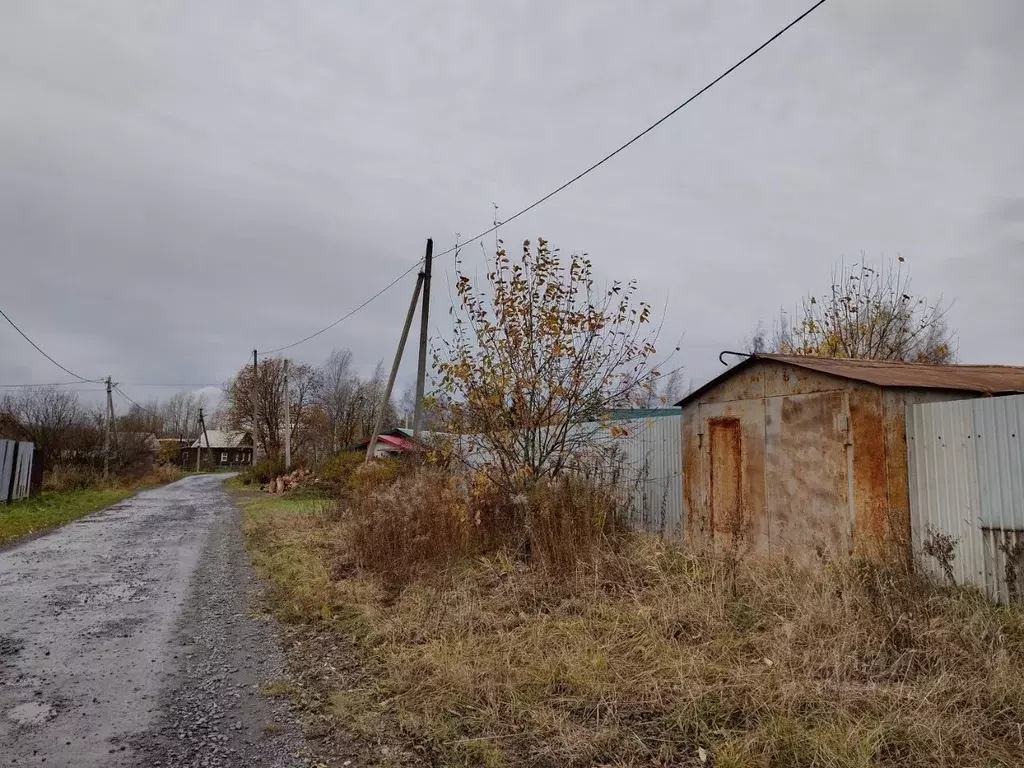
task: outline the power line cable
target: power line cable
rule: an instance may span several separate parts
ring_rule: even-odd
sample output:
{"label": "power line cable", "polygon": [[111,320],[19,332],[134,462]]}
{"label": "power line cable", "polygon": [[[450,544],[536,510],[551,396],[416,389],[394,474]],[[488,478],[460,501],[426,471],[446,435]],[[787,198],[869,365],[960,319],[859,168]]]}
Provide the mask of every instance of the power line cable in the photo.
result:
{"label": "power line cable", "polygon": [[310,335],[293,343],[274,349],[266,351],[259,351],[259,354],[265,357],[290,349],[314,338],[335,327],[367,306],[400,281],[419,266],[424,261],[422,258],[368,299],[345,315],[330,324]]}
{"label": "power line cable", "polygon": [[503,221],[495,223],[492,227],[471,238],[435,255],[435,258],[443,257],[496,231],[502,226],[518,218],[542,204],[584,177],[629,147],[668,120],[700,96],[712,88],[762,51],[828,1],[820,0],[783,27],[741,59],[728,68],[677,106],[623,144],[569,180]]}
{"label": "power line cable", "polygon": [[161,416],[148,408],[138,403],[126,394],[115,384],[112,389],[115,391],[131,404],[138,408],[144,412],[149,414],[161,420]]}
{"label": "power line cable", "polygon": [[95,380],[86,378],[79,375],[62,365],[49,355],[41,348],[23,331],[13,321],[1,308],[0,315],[33,347],[48,360],[65,372],[84,383],[102,383],[102,380]]}
{"label": "power line cable", "polygon": [[[828,1],[820,0],[783,27],[749,53],[653,123],[624,143],[578,174],[511,216],[480,233],[436,255],[435,258],[440,258],[495,232],[503,225],[515,220],[549,200],[625,150],[668,120],[700,96],[712,88],[762,51]],[[286,346],[259,353],[266,356],[292,348],[312,339],[331,329],[358,312],[388,290],[422,263],[421,259],[362,304],[329,325],[306,337]]]}

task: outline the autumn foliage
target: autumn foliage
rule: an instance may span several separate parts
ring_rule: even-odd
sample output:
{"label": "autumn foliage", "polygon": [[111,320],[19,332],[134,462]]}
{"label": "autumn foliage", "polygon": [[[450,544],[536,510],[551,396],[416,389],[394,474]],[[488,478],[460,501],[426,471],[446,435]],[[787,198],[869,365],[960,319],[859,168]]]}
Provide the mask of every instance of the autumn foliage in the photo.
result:
{"label": "autumn foliage", "polygon": [[460,266],[456,277],[455,336],[433,351],[438,378],[437,393],[448,416],[447,429],[462,436],[459,447],[465,455],[486,455],[486,462],[476,462],[492,481],[510,493],[528,487],[539,478],[557,476],[593,454],[576,425],[597,419],[609,408],[629,404],[640,392],[644,394],[657,374],[651,363],[657,332],[651,327],[651,305],[636,298],[636,281],[614,282],[602,289],[595,284],[591,262],[583,253],[564,258],[541,237],[534,246],[525,240],[519,258],[511,258],[500,241],[482,289]]}
{"label": "autumn foliage", "polygon": [[876,267],[865,263],[840,266],[834,271],[829,291],[822,296],[807,295],[793,319],[783,315],[770,344],[763,334],[755,336],[756,346],[785,354],[943,364],[956,362],[955,334],[950,331],[945,321],[946,307],[941,300],[932,301],[913,292],[910,275],[902,256],[892,262],[886,262]]}

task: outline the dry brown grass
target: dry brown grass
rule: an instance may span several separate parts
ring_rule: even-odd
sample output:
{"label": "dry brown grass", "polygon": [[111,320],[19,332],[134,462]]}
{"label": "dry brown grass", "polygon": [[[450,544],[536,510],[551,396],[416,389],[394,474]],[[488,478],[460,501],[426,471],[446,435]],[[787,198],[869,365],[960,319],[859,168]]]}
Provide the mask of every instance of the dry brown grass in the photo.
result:
{"label": "dry brown grass", "polygon": [[60,463],[46,470],[43,480],[43,490],[58,492],[82,490],[103,487],[138,488],[169,483],[181,478],[183,474],[180,468],[169,464],[154,465],[143,470],[121,475],[114,474],[105,484],[101,471],[92,467],[74,464]]}
{"label": "dry brown grass", "polygon": [[619,494],[615,489],[596,485],[574,478],[541,481],[528,492],[511,499],[479,477],[473,479],[432,468],[373,463],[353,476],[353,493],[340,504],[355,565],[376,574],[392,586],[402,586],[424,576],[440,574],[468,558],[501,552],[534,562],[554,576],[572,573],[579,564],[590,562],[595,552],[612,545],[622,531]]}
{"label": "dry brown grass", "polygon": [[[290,621],[314,622],[355,644],[365,673],[358,684],[337,689],[330,707],[337,728],[360,735],[369,746],[400,739],[422,762],[435,765],[533,766],[644,765],[786,766],[1009,766],[1024,765],[1024,610],[990,605],[974,592],[930,584],[904,571],[888,571],[866,562],[835,563],[813,573],[774,559],[740,564],[686,553],[643,537],[618,537],[619,548],[592,547],[569,572],[537,557],[530,566],[506,553],[447,558],[440,564],[415,554],[418,543],[392,551],[422,571],[399,589],[387,572],[360,567],[356,535],[349,516],[262,500],[248,512],[247,531],[256,562],[277,586],[277,614]],[[440,548],[433,532],[417,529],[427,518],[427,501],[446,502],[438,488],[429,484],[410,521],[436,552]],[[384,535],[394,548],[400,527]]]}

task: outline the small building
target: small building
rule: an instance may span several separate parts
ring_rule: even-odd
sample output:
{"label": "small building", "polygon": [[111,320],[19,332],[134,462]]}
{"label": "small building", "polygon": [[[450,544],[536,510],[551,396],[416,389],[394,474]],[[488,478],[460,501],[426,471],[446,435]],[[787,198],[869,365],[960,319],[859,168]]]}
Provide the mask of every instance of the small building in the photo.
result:
{"label": "small building", "polygon": [[[412,438],[412,430],[401,428],[396,428],[381,433],[377,439],[374,454],[375,458],[387,458],[399,456],[403,454],[423,450]],[[345,447],[345,451],[366,451],[369,443],[369,437]]]}
{"label": "small building", "polygon": [[802,562],[854,553],[876,555],[893,546],[908,551],[910,528],[905,412],[910,405],[1024,392],[1024,367],[964,365],[940,366],[908,363],[754,354],[682,399],[683,522],[685,536],[699,546],[733,547],[743,552],[787,553]]}
{"label": "small building", "polygon": [[232,432],[221,430],[207,430],[205,436],[201,435],[186,449],[181,452],[182,463],[185,468],[195,467],[197,458],[196,454],[201,448],[202,454],[201,459],[203,466],[230,468],[251,465],[253,453],[251,432]]}

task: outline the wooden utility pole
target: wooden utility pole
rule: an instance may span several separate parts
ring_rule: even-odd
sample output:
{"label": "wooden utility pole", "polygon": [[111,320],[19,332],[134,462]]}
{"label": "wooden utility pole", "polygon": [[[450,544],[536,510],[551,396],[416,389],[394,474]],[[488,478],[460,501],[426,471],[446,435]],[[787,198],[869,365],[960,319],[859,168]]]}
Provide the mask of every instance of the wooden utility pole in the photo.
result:
{"label": "wooden utility pole", "polygon": [[291,444],[290,401],[288,371],[288,360],[286,357],[283,362],[284,394],[285,426],[284,444],[285,454],[285,468],[286,472],[290,471],[291,465]]}
{"label": "wooden utility pole", "polygon": [[374,456],[377,439],[381,429],[384,415],[391,397],[394,384],[398,371],[424,280],[424,272],[419,272],[416,284],[392,367],[383,398],[375,418],[375,424],[368,445],[365,461],[369,462]]}
{"label": "wooden utility pole", "polygon": [[257,392],[258,388],[257,383],[257,350],[253,349],[253,375],[251,388],[251,392],[253,412],[253,432],[252,436],[253,444],[253,450],[251,464],[256,465],[256,453],[258,442],[258,409],[257,405],[258,401]]}
{"label": "wooden utility pole", "polygon": [[212,459],[212,451],[209,440],[205,423],[205,419],[202,412],[202,409],[200,409],[200,422],[204,438],[205,438],[208,454]]}
{"label": "wooden utility pole", "polygon": [[106,408],[105,415],[103,479],[105,483],[108,479],[109,473],[110,443],[113,415],[112,386],[111,376],[107,376],[105,381],[106,385]]}
{"label": "wooden utility pole", "polygon": [[429,304],[430,304],[433,245],[432,238],[427,238],[423,273],[423,289],[418,362],[413,425],[413,434],[414,440],[419,438],[423,426],[425,382],[428,340]]}
{"label": "wooden utility pole", "polygon": [[197,438],[197,451],[196,472],[200,471],[201,467],[201,461],[200,461],[202,446],[202,439],[206,438],[206,446],[208,451],[208,455],[212,457],[212,452],[208,436],[204,417],[203,410],[200,406],[198,419],[201,432],[201,437]]}

